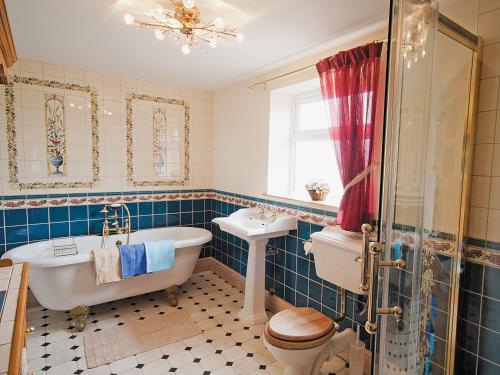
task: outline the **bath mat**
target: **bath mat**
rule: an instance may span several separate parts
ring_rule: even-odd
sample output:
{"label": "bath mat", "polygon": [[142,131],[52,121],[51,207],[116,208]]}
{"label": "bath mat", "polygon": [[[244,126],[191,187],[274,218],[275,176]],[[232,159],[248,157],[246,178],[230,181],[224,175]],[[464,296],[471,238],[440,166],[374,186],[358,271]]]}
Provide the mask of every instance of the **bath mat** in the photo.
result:
{"label": "bath mat", "polygon": [[101,331],[86,334],[83,338],[86,358],[88,368],[93,368],[106,364],[159,347],[173,343],[187,338],[201,334],[201,331],[190,317],[186,314],[180,311],[175,311],[166,314],[132,322]]}

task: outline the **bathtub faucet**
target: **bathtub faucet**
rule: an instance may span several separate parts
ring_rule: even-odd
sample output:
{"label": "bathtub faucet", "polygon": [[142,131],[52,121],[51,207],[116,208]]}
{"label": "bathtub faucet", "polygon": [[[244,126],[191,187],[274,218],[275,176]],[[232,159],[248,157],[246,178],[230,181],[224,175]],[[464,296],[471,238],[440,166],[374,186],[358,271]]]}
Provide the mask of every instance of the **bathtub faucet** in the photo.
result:
{"label": "bathtub faucet", "polygon": [[[102,241],[101,246],[105,245],[104,244],[105,238],[112,234],[120,234],[127,233],[127,244],[129,244],[130,232],[130,212],[126,204],[122,203],[114,203],[109,205],[105,205],[100,211],[100,212],[105,214],[105,218],[103,223],[102,234]],[[127,214],[127,218],[125,218],[123,227],[120,226],[118,219],[118,209],[123,207]],[[115,211],[111,217],[113,221],[110,228],[109,217],[109,209]]]}

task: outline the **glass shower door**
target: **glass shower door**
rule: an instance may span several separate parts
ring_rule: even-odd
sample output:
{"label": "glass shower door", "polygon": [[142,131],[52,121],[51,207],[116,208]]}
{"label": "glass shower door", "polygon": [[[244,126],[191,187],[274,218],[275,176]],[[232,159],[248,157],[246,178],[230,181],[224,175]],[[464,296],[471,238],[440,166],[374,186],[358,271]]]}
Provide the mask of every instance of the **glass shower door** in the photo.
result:
{"label": "glass shower door", "polygon": [[373,319],[373,310],[387,309],[384,314],[375,314],[375,319],[378,323],[374,359],[374,374],[424,374],[426,346],[425,329],[422,316],[421,291],[426,288],[421,273],[423,254],[426,179],[428,163],[428,155],[432,152],[429,148],[431,90],[433,61],[438,19],[438,4],[432,1],[394,0],[392,4],[392,16],[390,46],[390,56],[386,123],[383,189],[379,240],[384,246],[379,263],[400,259],[405,263],[383,266],[374,265],[374,254],[370,256],[371,276],[379,285],[378,302],[370,307],[372,319],[368,315],[368,323]]}
{"label": "glass shower door", "polygon": [[453,34],[445,31],[452,21],[439,14],[437,2],[416,0],[393,0],[392,7],[390,55],[385,140],[383,190],[378,248],[373,246],[370,256],[370,272],[377,293],[369,307],[367,329],[374,328],[375,344],[373,367],[373,374],[453,374],[453,369],[457,310],[458,276],[467,201],[468,146],[471,142],[470,122],[474,99],[473,92],[476,53],[469,43],[461,43]]}

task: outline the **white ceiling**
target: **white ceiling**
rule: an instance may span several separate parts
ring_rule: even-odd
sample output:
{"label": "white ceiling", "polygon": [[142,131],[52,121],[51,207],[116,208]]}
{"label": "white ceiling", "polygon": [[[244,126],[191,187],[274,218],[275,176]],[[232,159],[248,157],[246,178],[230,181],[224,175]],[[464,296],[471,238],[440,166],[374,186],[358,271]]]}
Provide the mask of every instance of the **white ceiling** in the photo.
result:
{"label": "white ceiling", "polygon": [[[213,90],[248,79],[267,66],[278,62],[327,42],[347,32],[376,22],[388,17],[388,0],[197,0],[196,4],[202,9],[202,15],[219,15],[229,24],[238,28],[245,34],[245,40],[241,45],[235,41],[226,41],[214,49],[195,49],[186,57],[171,39],[157,40],[151,30],[138,30],[123,23],[123,15],[141,7],[153,9],[155,1],[149,0],[6,0],[7,9],[19,57],[119,74],[141,79],[150,80],[186,87]],[[168,0],[159,0],[155,3],[168,7]]]}

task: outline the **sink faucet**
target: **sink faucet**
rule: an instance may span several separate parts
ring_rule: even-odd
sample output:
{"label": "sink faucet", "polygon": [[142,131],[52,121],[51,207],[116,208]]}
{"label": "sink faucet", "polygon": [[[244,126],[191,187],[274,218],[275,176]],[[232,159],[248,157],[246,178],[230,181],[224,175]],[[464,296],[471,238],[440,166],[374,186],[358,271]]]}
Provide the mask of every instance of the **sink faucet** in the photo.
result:
{"label": "sink faucet", "polygon": [[[262,220],[268,219],[270,223],[274,222],[277,218],[277,214],[276,210],[272,209],[268,209],[263,205],[257,207],[257,212],[256,216]],[[265,215],[268,213],[270,215]]]}
{"label": "sink faucet", "polygon": [[[127,244],[129,244],[130,234],[130,212],[126,204],[122,203],[118,203],[116,204],[106,205],[99,211],[105,214],[105,218],[103,223],[101,247],[104,245],[105,238],[109,236],[112,233],[116,234],[120,234],[127,233]],[[123,207],[127,213],[127,217],[124,221],[124,226],[120,227],[118,220],[118,209]],[[114,212],[112,216],[113,221],[110,228],[109,220],[110,216],[108,214],[111,208]]]}

